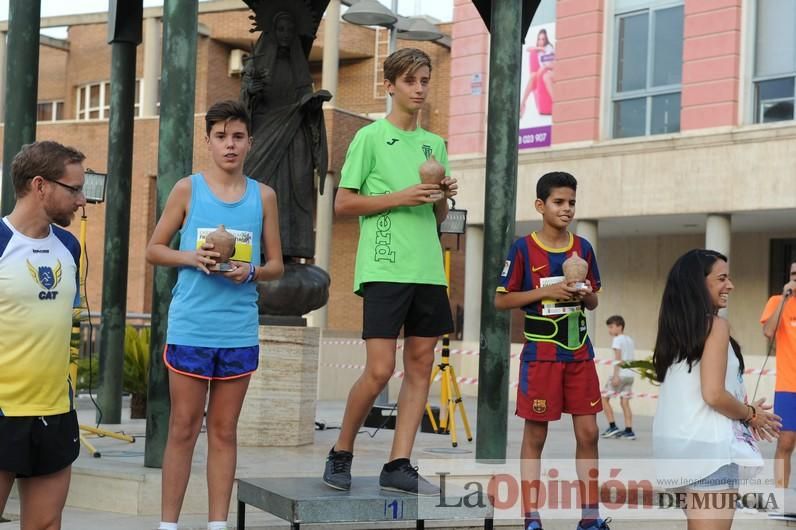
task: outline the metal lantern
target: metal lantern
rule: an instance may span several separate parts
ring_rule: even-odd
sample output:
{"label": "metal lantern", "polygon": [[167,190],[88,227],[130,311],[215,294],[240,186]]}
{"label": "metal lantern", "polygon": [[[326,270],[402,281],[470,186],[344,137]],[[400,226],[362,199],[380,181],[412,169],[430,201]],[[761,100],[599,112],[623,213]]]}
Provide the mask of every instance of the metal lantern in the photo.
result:
{"label": "metal lantern", "polygon": [[455,206],[455,200],[451,198],[449,200],[451,204],[448,214],[445,220],[441,223],[439,231],[443,234],[464,234],[466,228],[467,210],[463,209],[457,209]]}
{"label": "metal lantern", "polygon": [[97,204],[105,201],[105,194],[107,175],[106,173],[98,173],[88,168],[85,172],[85,179],[83,188],[83,192],[87,203]]}

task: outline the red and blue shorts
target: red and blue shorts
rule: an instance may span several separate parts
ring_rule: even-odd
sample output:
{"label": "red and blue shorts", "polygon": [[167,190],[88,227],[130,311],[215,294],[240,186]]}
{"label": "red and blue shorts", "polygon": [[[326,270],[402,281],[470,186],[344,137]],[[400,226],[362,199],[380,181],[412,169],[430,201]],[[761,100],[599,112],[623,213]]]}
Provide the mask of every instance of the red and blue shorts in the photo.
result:
{"label": "red and blue shorts", "polygon": [[593,360],[568,362],[554,361],[521,361],[515,414],[527,420],[543,422],[559,420],[563,412],[575,415],[596,414],[602,410],[600,387],[595,365]]}
{"label": "red and blue shorts", "polygon": [[233,348],[188,346],[184,345],[166,344],[163,356],[164,362],[169,369],[180,374],[207,380],[220,380],[240,378],[249,375],[257,369],[259,361],[259,346],[241,347]]}

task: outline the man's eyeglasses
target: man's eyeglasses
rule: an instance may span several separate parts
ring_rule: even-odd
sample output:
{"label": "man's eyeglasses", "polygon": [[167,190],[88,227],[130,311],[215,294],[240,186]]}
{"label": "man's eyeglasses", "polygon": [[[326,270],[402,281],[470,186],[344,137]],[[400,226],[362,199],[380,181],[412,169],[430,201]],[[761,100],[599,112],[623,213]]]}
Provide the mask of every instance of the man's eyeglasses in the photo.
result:
{"label": "man's eyeglasses", "polygon": [[81,187],[73,186],[65,184],[59,181],[42,177],[46,181],[54,183],[70,191],[73,195],[77,196],[83,194],[83,188]]}

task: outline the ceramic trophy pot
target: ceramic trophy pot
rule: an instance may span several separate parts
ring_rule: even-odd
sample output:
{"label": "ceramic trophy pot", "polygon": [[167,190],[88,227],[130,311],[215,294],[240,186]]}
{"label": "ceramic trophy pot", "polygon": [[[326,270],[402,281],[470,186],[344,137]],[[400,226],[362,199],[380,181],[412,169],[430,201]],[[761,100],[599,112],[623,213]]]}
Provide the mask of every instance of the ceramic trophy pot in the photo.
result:
{"label": "ceramic trophy pot", "polygon": [[[439,184],[445,177],[445,167],[437,161],[432,154],[419,168],[420,179],[423,184]],[[438,201],[441,197],[441,192],[436,193],[431,197]]]}
{"label": "ceramic trophy pot", "polygon": [[213,245],[213,250],[220,254],[216,261],[216,265],[209,267],[209,270],[224,272],[231,270],[235,267],[229,263],[230,258],[234,255],[236,239],[235,236],[226,230],[222,223],[217,229],[206,236],[205,241]]}
{"label": "ceramic trophy pot", "polygon": [[565,260],[562,265],[563,272],[567,283],[574,282],[576,288],[581,289],[587,287],[585,282],[587,275],[589,266],[585,260],[579,256],[577,252],[573,252],[570,257]]}

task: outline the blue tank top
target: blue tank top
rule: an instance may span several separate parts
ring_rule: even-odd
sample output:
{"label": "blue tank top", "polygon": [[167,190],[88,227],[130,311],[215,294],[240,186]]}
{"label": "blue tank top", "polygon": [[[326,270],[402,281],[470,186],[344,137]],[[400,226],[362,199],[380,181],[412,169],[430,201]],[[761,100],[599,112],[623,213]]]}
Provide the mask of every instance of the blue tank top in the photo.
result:
{"label": "blue tank top", "polygon": [[[208,347],[246,347],[258,345],[258,329],[257,286],[256,282],[237,284],[216,273],[206,274],[192,267],[181,267],[178,272],[178,280],[173,290],[168,319],[167,340],[168,344]],[[261,196],[257,182],[247,177],[245,194],[236,203],[223,202],[213,195],[202,174],[190,175],[191,183],[191,197],[188,214],[180,231],[180,250],[194,250],[204,242],[204,237],[223,223],[226,230],[234,234],[237,240],[233,260],[261,264],[261,251],[263,212]]]}

